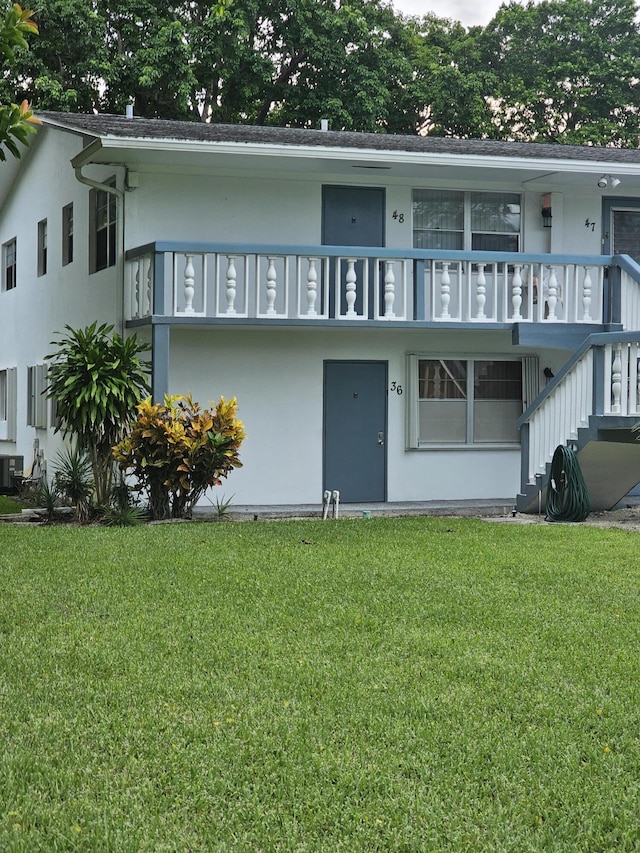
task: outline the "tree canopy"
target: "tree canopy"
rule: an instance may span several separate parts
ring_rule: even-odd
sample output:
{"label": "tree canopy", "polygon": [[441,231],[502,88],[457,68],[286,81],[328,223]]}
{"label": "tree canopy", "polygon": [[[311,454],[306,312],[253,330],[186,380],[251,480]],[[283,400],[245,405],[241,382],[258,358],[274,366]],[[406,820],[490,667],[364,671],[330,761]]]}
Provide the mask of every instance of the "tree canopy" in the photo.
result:
{"label": "tree canopy", "polygon": [[486,27],[465,28],[458,22],[428,14],[422,17],[403,16],[384,0],[184,0],[41,0],[37,16],[41,34],[28,52],[20,48],[2,80],[3,93],[20,90],[40,109],[121,113],[132,98],[138,116],[311,127],[326,117],[333,129],[369,131],[637,146],[640,129],[638,120],[640,37],[634,0],[549,0],[505,3]]}

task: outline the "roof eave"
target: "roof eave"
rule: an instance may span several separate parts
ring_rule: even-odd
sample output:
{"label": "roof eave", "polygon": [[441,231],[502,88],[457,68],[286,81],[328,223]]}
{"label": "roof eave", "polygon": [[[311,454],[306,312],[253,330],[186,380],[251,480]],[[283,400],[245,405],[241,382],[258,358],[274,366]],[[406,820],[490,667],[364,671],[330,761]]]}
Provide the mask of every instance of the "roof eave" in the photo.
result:
{"label": "roof eave", "polygon": [[356,161],[374,164],[384,160],[386,164],[453,166],[463,163],[466,167],[481,168],[497,168],[517,171],[534,169],[550,173],[580,173],[595,174],[615,170],[616,174],[639,174],[640,163],[613,163],[607,160],[560,160],[552,158],[543,158],[402,151],[382,151],[375,149],[343,147],[306,146],[302,145],[217,141],[208,142],[176,139],[149,139],[137,137],[118,137],[105,135],[98,137],[72,160],[74,166],[94,162],[98,163],[108,161],[109,153],[116,150],[178,152],[183,153],[240,154],[266,158],[319,159],[327,161]]}

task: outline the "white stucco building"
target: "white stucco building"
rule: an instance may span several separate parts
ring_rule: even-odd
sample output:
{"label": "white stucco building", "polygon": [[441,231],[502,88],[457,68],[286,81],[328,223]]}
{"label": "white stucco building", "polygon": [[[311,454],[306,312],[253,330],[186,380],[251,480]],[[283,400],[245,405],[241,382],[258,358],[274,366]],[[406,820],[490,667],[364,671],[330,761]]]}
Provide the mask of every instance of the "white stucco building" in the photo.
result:
{"label": "white stucco building", "polygon": [[114,116],[43,113],[41,130],[22,160],[0,164],[0,461],[21,458],[30,465],[34,446],[50,461],[62,442],[54,430],[43,362],[55,333],[99,320],[152,343],[154,397],[190,391],[200,403],[236,395],[247,434],[240,469],[227,484],[236,504],[320,503],[324,489],[340,490],[343,502],[444,500],[494,498],[531,505],[557,444],[576,442],[596,507],[614,503],[640,479],[637,450],[628,430],[638,417],[640,314],[640,151],[173,122]]}

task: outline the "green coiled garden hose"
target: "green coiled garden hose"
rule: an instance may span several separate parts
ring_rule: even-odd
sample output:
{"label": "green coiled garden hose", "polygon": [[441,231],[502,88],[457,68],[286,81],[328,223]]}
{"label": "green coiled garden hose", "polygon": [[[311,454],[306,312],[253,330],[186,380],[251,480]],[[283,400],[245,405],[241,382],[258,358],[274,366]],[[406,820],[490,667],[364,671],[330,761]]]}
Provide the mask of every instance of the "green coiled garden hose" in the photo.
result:
{"label": "green coiled garden hose", "polygon": [[552,460],[550,476],[546,494],[546,519],[553,522],[583,522],[590,513],[590,497],[574,450],[565,446],[559,445],[555,450]]}

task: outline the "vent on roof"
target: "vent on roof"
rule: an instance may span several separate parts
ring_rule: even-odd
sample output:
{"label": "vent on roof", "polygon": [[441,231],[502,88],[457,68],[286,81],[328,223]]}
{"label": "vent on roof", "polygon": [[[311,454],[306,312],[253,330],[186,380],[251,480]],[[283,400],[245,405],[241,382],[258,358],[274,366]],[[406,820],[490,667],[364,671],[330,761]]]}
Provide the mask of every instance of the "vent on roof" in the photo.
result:
{"label": "vent on roof", "polygon": [[321,131],[328,131],[329,123],[328,124],[328,119],[321,119],[320,123],[320,127]]}
{"label": "vent on roof", "polygon": [[125,114],[126,118],[131,119],[134,117],[134,107],[133,103],[128,103],[126,106],[125,110]]}

